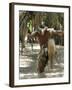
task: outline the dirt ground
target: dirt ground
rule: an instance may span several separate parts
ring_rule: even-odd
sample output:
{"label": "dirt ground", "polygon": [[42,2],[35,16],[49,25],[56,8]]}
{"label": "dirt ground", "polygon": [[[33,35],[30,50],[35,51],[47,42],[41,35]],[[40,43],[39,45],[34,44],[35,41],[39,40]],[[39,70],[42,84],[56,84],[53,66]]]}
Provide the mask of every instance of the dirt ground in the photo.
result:
{"label": "dirt ground", "polygon": [[[39,52],[40,49],[39,44],[33,44],[33,51],[31,45],[32,44],[27,43],[25,49],[24,47],[22,55],[20,50],[20,56],[19,63],[20,61],[19,66],[19,77],[20,79],[24,79],[39,78],[47,78],[58,77],[62,77],[64,74],[64,47],[62,46],[56,46],[57,48],[57,62],[54,58],[54,65],[53,69],[50,69],[49,62],[48,63],[46,67],[45,66],[45,71],[43,73],[39,74],[38,75],[37,68],[37,59]],[[21,48],[20,49],[21,51]]]}

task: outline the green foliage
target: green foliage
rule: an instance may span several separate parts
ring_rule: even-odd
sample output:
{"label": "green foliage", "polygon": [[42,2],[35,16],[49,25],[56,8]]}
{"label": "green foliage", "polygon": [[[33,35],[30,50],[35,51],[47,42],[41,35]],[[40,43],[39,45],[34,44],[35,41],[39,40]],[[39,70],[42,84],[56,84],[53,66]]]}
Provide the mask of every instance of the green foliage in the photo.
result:
{"label": "green foliage", "polygon": [[29,32],[32,32],[32,20],[30,20],[27,24],[27,25]]}
{"label": "green foliage", "polygon": [[44,18],[45,25],[49,27],[49,28],[53,28],[57,30],[60,29],[60,23],[63,27],[64,26],[63,22],[63,18],[64,18],[62,13],[54,13],[48,12],[50,13],[47,13],[45,20]]}
{"label": "green foliage", "polygon": [[[61,25],[63,30],[64,26],[64,14],[62,13],[48,12],[39,12],[29,11],[25,12],[27,11],[21,11],[20,14],[19,19],[20,23],[19,21],[20,25],[20,27],[25,26],[27,26],[25,25],[29,23],[30,26],[28,27],[31,32],[33,30],[31,30],[33,26],[32,25],[32,20],[35,20],[35,22],[36,27],[38,27],[38,25],[40,25],[42,20],[43,21],[44,21],[45,26],[48,26],[49,28],[53,28],[57,30],[61,29],[60,28],[60,24]],[[37,22],[36,20],[37,19]],[[36,19],[35,19],[35,18],[36,18]]]}

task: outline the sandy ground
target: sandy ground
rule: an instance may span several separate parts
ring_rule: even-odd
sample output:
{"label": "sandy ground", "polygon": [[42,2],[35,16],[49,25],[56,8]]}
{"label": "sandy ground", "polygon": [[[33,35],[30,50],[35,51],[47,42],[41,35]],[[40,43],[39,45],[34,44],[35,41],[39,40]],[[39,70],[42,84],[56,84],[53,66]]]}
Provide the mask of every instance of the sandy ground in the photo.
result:
{"label": "sandy ground", "polygon": [[[20,61],[19,70],[19,78],[22,79],[38,78],[47,78],[58,77],[62,77],[64,73],[64,47],[62,46],[56,46],[57,48],[57,62],[54,58],[54,65],[53,69],[50,69],[49,62],[48,63],[46,67],[45,66],[45,71],[43,73],[39,74],[38,75],[37,68],[37,60],[38,54],[40,49],[39,44],[33,44],[33,51],[31,46],[29,43],[25,45],[27,46],[23,49],[23,51],[22,55],[20,51],[20,56],[19,63]],[[21,47],[21,45],[19,46]],[[19,49],[21,50],[21,48]]]}

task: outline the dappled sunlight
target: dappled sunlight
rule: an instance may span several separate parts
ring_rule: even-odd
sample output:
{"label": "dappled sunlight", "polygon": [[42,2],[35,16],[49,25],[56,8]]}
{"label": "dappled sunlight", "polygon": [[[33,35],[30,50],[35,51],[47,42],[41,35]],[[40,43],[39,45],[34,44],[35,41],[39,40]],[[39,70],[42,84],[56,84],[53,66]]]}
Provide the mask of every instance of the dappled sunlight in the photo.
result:
{"label": "dappled sunlight", "polygon": [[21,59],[20,63],[20,67],[30,67],[31,63],[34,62],[32,59],[27,59],[23,60],[25,59]]}
{"label": "dappled sunlight", "polygon": [[55,73],[51,71],[52,72],[49,72],[37,73],[38,72],[34,73],[36,72],[32,73],[22,74],[20,74],[20,79],[24,79],[22,78],[26,79],[37,78],[46,78],[44,77],[48,78],[57,77],[61,77],[65,74],[63,72],[59,73],[61,72],[55,72]]}
{"label": "dappled sunlight", "polygon": [[40,48],[39,44],[33,44],[33,49],[32,51],[31,47],[29,43],[25,45],[27,46],[23,49],[23,53],[21,56],[21,53],[19,59],[20,57],[20,65],[19,69],[20,75],[19,74],[20,77],[18,78],[22,79],[26,79],[39,78],[47,78],[58,77],[62,77],[64,74],[64,55],[63,57],[64,52],[64,48],[59,46],[57,46],[57,54],[58,58],[57,56],[58,64],[55,60],[54,58],[54,65],[52,70],[50,67],[50,66],[49,62],[45,68],[45,71],[42,73],[38,73],[37,70],[37,60],[38,62],[37,58],[39,53]]}

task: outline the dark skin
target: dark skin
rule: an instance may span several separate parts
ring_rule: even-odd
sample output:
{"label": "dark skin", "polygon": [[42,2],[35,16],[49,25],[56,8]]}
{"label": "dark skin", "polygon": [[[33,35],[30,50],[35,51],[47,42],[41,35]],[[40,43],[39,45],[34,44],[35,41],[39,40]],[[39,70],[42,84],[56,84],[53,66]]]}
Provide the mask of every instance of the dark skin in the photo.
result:
{"label": "dark skin", "polygon": [[49,31],[45,30],[43,35],[41,31],[40,32],[36,32],[33,34],[32,35],[33,37],[37,37],[38,39],[38,41],[40,45],[41,46],[47,42],[50,35]]}
{"label": "dark skin", "polygon": [[38,41],[41,47],[43,44],[46,44],[49,38],[53,38],[55,36],[59,34],[57,32],[53,32],[52,30],[52,32],[45,30],[44,29],[43,35],[41,31],[40,32],[36,32],[33,34],[32,35],[33,37],[37,37],[38,39]]}

